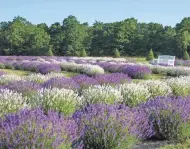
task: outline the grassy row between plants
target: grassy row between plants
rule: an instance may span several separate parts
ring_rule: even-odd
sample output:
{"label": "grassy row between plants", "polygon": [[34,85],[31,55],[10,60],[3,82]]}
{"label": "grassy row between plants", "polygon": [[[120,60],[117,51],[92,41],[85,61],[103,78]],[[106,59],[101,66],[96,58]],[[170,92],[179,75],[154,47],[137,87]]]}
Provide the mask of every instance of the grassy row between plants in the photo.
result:
{"label": "grassy row between plants", "polygon": [[[4,72],[8,74],[11,74],[21,76],[26,76],[30,74],[36,74],[29,71],[20,70],[8,69],[0,69],[0,71]],[[79,75],[79,73],[64,71],[60,72],[66,77],[70,77],[74,76]]]}

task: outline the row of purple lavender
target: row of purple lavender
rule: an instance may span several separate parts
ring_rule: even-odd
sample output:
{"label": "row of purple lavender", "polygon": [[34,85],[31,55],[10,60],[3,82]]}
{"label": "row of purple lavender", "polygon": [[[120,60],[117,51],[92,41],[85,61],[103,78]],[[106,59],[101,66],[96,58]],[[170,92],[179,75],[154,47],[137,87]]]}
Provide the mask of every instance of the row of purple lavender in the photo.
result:
{"label": "row of purple lavender", "polygon": [[[151,70],[146,66],[138,65],[136,64],[108,61],[104,61],[90,60],[91,59],[86,60],[78,59],[74,59],[71,57],[57,57],[53,58],[49,57],[42,58],[34,57],[1,57],[0,63],[0,68],[4,68],[3,67],[11,69],[16,69],[23,70],[32,71],[43,74],[47,74],[51,72],[61,72],[61,68],[63,70],[73,71],[90,75],[102,74],[105,72],[104,71],[113,73],[114,72],[122,73],[127,74],[132,78],[137,79],[142,79],[151,74]],[[100,66],[101,68],[97,67]],[[100,69],[103,68],[104,70]]]}
{"label": "row of purple lavender", "polygon": [[[67,89],[78,90],[86,88],[92,85],[104,85],[108,84],[113,85],[117,85],[129,82],[131,82],[131,78],[126,74],[118,73],[113,73],[111,74],[107,74],[97,75],[93,77],[90,77],[86,75],[80,75],[69,78],[63,77],[58,77],[52,78],[46,81],[41,83],[37,83],[32,81],[24,81],[20,80],[16,81],[5,82],[3,86],[0,87],[2,88],[7,88],[18,92],[23,94],[32,93],[35,91],[36,91],[41,88],[63,88]],[[4,73],[4,72],[0,72],[0,76],[6,73]]]}
{"label": "row of purple lavender", "polygon": [[136,141],[135,137],[138,139],[149,139],[153,138],[165,140],[174,140],[180,137],[182,125],[190,121],[189,111],[190,112],[190,98],[158,97],[134,108],[130,108],[124,105],[115,105],[95,104],[89,105],[77,111],[70,117],[66,117],[61,114],[54,111],[50,111],[44,112],[41,108],[31,110],[25,109],[13,114],[6,115],[4,119],[0,119],[0,148],[7,148],[11,149],[15,148],[43,148],[58,149],[62,148],[67,149],[78,148],[76,149],[89,148],[100,148],[111,149],[123,147],[130,148]]}

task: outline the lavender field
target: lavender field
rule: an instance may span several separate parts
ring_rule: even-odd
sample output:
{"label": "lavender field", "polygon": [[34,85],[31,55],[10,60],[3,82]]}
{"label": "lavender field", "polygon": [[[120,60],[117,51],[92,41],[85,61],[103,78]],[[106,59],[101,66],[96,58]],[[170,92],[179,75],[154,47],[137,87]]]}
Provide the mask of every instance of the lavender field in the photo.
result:
{"label": "lavender field", "polygon": [[[30,56],[0,56],[0,148],[5,149],[86,149],[132,149],[145,142],[153,141],[171,141],[177,143],[176,147],[182,148],[181,143],[188,144],[190,135],[190,61],[177,60],[174,67],[166,66],[162,66],[140,63],[130,58],[92,57],[50,57],[42,56],[38,57]],[[11,73],[6,70],[27,72],[27,74],[22,75]],[[168,149],[167,148],[175,149],[174,145],[162,146],[162,144],[156,148]],[[76,74],[70,76],[64,75],[67,72]],[[157,79],[152,79],[156,75],[161,77]]]}

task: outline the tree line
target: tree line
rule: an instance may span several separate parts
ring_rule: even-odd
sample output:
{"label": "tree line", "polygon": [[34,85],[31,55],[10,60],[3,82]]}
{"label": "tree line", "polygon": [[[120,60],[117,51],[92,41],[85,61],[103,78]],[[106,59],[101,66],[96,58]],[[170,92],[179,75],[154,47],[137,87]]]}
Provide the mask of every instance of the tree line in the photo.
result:
{"label": "tree line", "polygon": [[158,23],[144,23],[138,22],[138,20],[134,18],[129,18],[122,21],[110,23],[105,23],[97,21],[91,26],[87,23],[82,23],[74,16],[69,16],[62,21],[62,23],[56,22],[49,26],[47,24],[43,23],[35,25],[23,18],[18,16],[11,21],[0,23],[0,55],[41,55],[72,56],[112,56],[117,53],[122,56],[146,56],[151,48],[153,50],[155,55],[164,54],[174,55],[180,58],[183,56],[184,52],[190,52],[190,17],[184,19],[174,27],[168,26],[164,26]]}

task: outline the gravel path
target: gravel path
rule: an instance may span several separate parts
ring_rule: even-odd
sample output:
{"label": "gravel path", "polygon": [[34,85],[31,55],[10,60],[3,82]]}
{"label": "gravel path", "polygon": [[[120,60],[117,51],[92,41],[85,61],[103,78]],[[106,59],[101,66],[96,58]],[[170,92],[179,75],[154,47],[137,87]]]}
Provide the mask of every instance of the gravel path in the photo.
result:
{"label": "gravel path", "polygon": [[172,141],[146,141],[144,142],[140,142],[133,147],[132,149],[159,149],[161,147],[165,146],[169,144],[174,144],[174,142]]}

